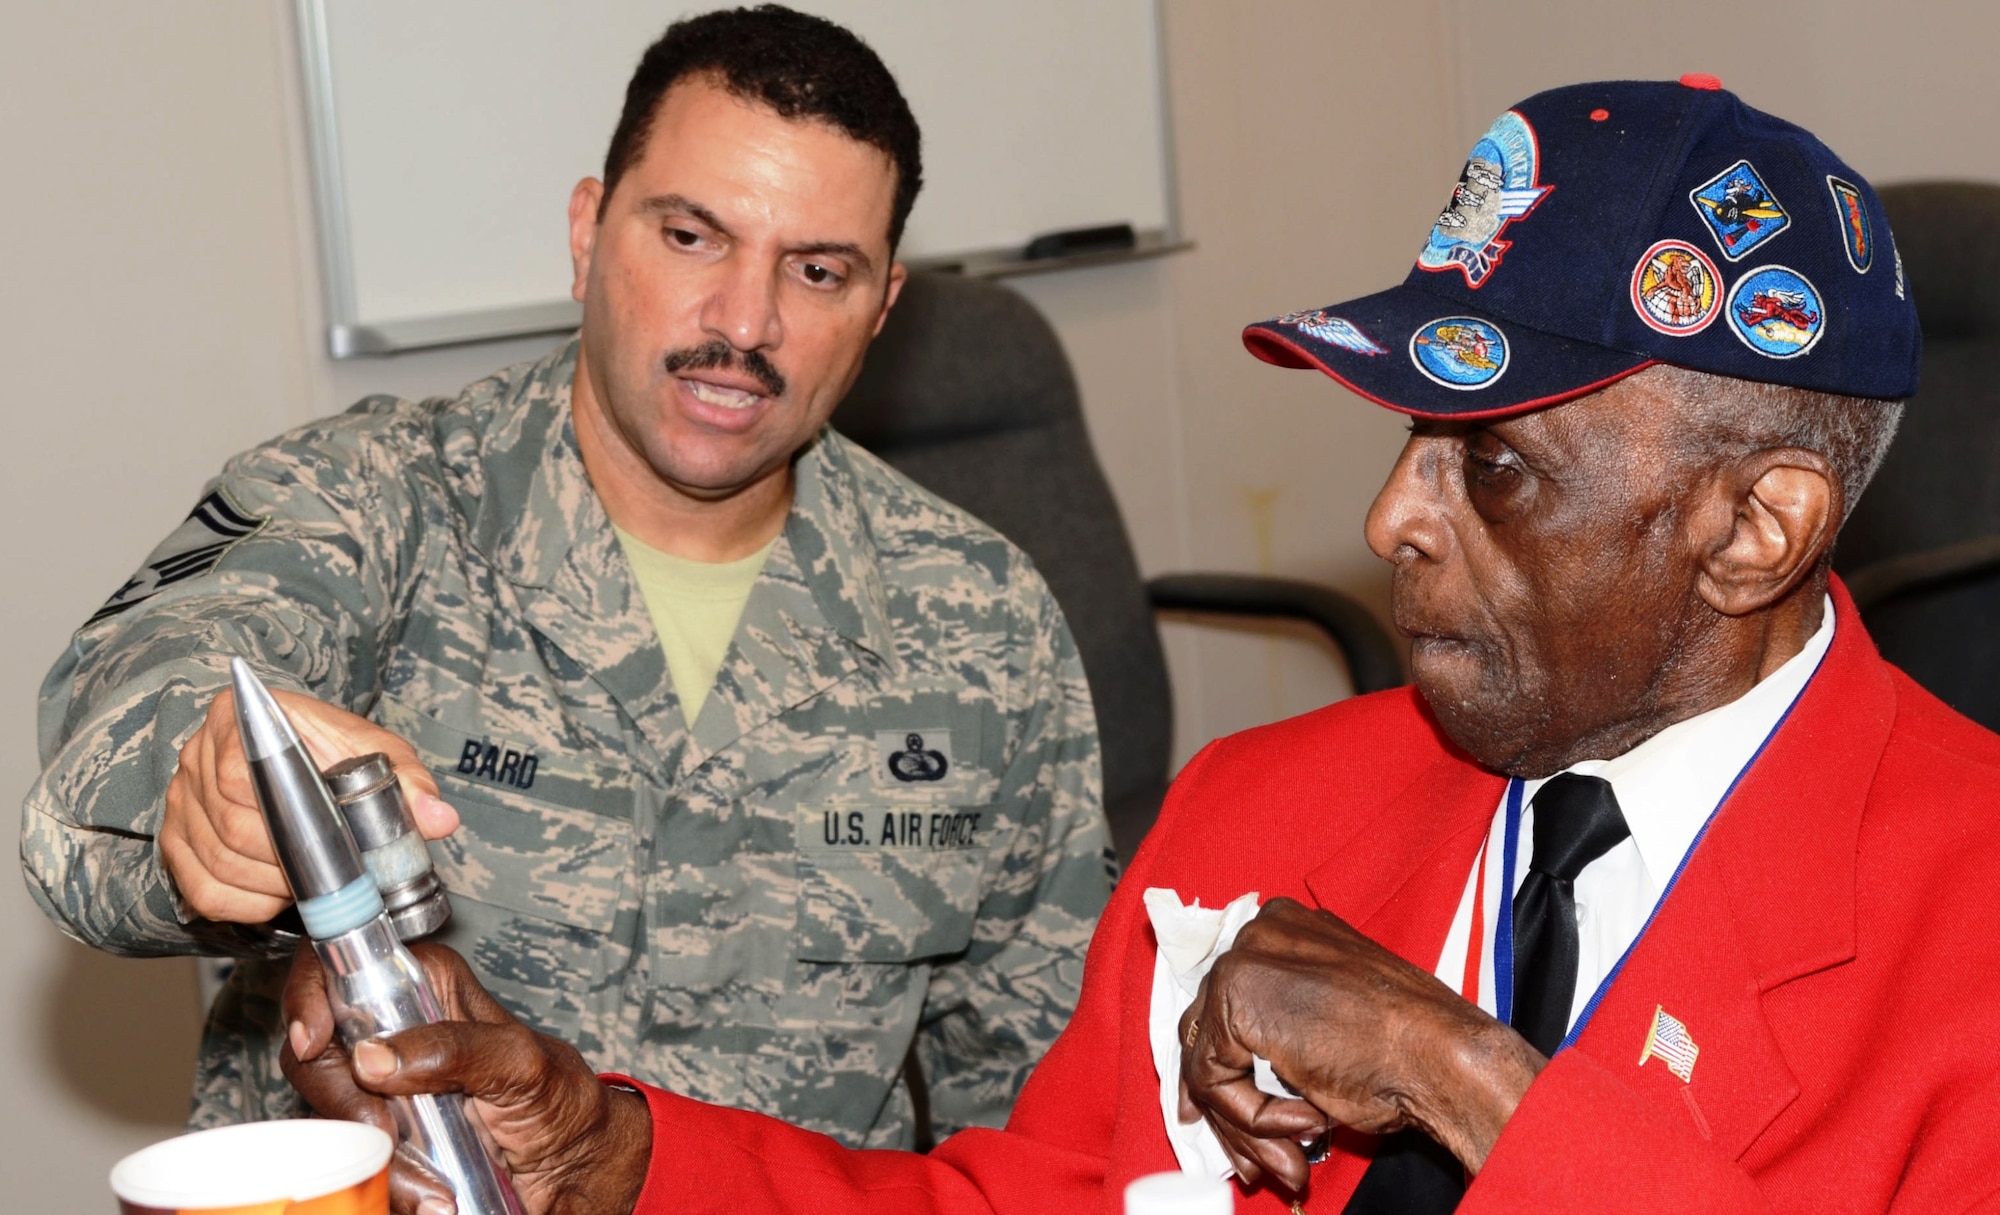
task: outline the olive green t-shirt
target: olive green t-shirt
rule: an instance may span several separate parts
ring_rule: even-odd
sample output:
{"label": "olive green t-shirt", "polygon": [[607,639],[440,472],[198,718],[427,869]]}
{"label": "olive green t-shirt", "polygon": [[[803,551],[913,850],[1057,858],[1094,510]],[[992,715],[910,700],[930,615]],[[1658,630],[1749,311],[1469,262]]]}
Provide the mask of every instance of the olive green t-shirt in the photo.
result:
{"label": "olive green t-shirt", "polygon": [[674,687],[680,699],[685,722],[692,728],[712,687],[750,593],[776,539],[749,556],[734,561],[714,563],[686,559],[653,548],[614,524],[614,530],[627,556],[665,654]]}

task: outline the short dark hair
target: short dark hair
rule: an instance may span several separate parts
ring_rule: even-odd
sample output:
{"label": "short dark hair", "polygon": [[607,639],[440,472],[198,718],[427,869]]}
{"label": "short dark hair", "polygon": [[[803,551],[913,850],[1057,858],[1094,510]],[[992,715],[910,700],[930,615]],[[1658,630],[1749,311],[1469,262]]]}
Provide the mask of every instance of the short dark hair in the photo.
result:
{"label": "short dark hair", "polygon": [[892,250],[897,246],[922,182],[920,131],[904,97],[882,60],[858,37],[838,24],[773,3],[756,7],[722,10],[678,20],[645,52],[627,88],[625,102],[606,157],[604,198],[607,203],[622,176],[638,161],[662,99],[674,84],[690,76],[709,76],[735,96],[768,106],[784,119],[821,121],[889,155],[898,174],[888,238]]}

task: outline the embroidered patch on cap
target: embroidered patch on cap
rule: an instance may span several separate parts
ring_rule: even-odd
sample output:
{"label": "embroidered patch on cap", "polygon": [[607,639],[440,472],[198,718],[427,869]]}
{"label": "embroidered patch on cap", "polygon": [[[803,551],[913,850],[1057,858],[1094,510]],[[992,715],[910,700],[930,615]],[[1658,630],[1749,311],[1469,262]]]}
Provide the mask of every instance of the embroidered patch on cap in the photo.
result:
{"label": "embroidered patch on cap", "polygon": [[1470,390],[1483,388],[1498,380],[1506,368],[1508,351],[1506,339],[1500,330],[1489,322],[1469,317],[1448,317],[1435,320],[1421,327],[1411,338],[1410,355],[1419,371],[1433,381],[1451,389]]}
{"label": "embroidered patch on cap", "polygon": [[1649,327],[1671,336],[1686,336],[1702,332],[1718,314],[1722,291],[1718,269],[1708,257],[1693,246],[1681,241],[1665,240],[1654,244],[1637,262],[1631,284],[1631,300],[1639,316]]}
{"label": "embroidered patch on cap", "polygon": [[1790,217],[1771,194],[1760,175],[1747,160],[1740,160],[1691,192],[1691,202],[1715,236],[1724,256],[1733,262],[1740,259],[1790,226]]}
{"label": "embroidered patch on cap", "polygon": [[876,739],[878,757],[877,782],[887,784],[920,784],[944,781],[952,770],[951,733],[950,729],[938,729],[877,731]]}
{"label": "embroidered patch on cap", "polygon": [[1892,249],[1893,260],[1895,275],[1895,294],[1898,299],[1904,299],[1906,295],[1905,279],[1903,264],[1899,250]]}
{"label": "embroidered patch on cap", "polygon": [[1858,186],[1829,174],[1826,179],[1837,210],[1844,246],[1849,262],[1857,272],[1866,274],[1872,263],[1873,249],[1872,235],[1867,209]]}
{"label": "embroidered patch on cap", "polygon": [[1552,188],[1538,185],[1539,146],[1532,126],[1519,114],[1510,110],[1499,117],[1471,151],[1446,209],[1439,216],[1416,264],[1427,271],[1461,270],[1469,287],[1479,288],[1499,263],[1511,243],[1497,238],[1509,223],[1525,217]]}
{"label": "embroidered patch on cap", "polygon": [[215,567],[233,546],[262,529],[268,519],[247,513],[218,488],[202,499],[190,514],[149,556],[145,564],[86,621],[84,628],[116,615],[155,595],[168,586],[207,573]]}
{"label": "embroidered patch on cap", "polygon": [[1277,318],[1274,324],[1289,325],[1321,341],[1355,353],[1373,357],[1386,354],[1387,350],[1373,341],[1349,321],[1329,314],[1323,309],[1306,312],[1293,312]]}
{"label": "embroidered patch on cap", "polygon": [[1729,321],[1737,336],[1758,353],[1775,358],[1791,358],[1806,353],[1824,332],[1825,320],[1821,295],[1804,276],[1785,266],[1764,266],[1746,273],[1731,290],[1728,301]]}

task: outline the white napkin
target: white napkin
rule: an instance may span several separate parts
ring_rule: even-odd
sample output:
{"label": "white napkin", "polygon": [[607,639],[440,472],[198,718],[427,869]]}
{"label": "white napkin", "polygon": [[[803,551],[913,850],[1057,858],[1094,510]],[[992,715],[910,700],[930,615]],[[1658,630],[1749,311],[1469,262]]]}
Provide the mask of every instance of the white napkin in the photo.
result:
{"label": "white napkin", "polygon": [[[1202,908],[1198,901],[1184,906],[1176,891],[1152,886],[1142,895],[1159,946],[1149,1016],[1149,1038],[1160,1083],[1160,1102],[1167,1135],[1183,1173],[1227,1179],[1235,1173],[1215,1133],[1205,1119],[1183,1125],[1179,1119],[1179,1084],[1182,1050],[1179,1022],[1216,958],[1231,947],[1240,929],[1258,914],[1259,894],[1250,891],[1220,909]],[[1254,1081],[1260,1090],[1275,1097],[1298,1097],[1278,1080],[1267,1061],[1258,1056],[1253,1061]]]}

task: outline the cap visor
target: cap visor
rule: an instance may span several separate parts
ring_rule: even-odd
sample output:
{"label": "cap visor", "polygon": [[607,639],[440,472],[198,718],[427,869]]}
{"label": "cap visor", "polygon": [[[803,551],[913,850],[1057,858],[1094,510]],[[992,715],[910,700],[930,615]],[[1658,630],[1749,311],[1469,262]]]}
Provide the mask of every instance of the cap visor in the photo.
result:
{"label": "cap visor", "polygon": [[1282,367],[1318,369],[1360,395],[1389,408],[1414,416],[1469,419],[1502,417],[1552,405],[1596,390],[1655,363],[1651,358],[1551,334],[1482,313],[1405,284],[1383,292],[1304,313],[1295,313],[1249,326],[1242,335],[1246,347],[1259,359]]}

